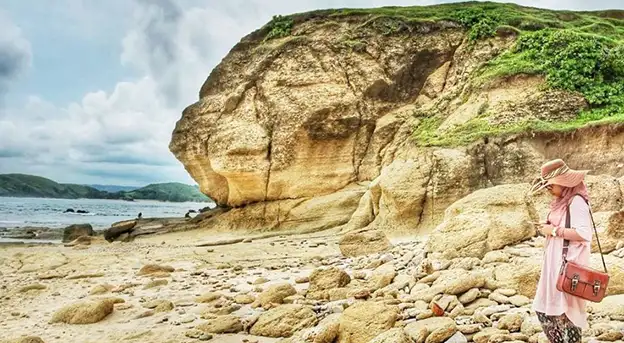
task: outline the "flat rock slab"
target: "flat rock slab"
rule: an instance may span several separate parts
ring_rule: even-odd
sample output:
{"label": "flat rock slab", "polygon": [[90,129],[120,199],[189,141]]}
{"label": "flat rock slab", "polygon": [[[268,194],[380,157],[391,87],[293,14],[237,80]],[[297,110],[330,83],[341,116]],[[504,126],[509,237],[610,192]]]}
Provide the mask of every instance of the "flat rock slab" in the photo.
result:
{"label": "flat rock slab", "polygon": [[220,240],[212,242],[206,242],[197,244],[196,247],[205,247],[214,246],[225,245],[234,244],[238,243],[243,242],[244,238],[238,238],[234,239],[228,239]]}

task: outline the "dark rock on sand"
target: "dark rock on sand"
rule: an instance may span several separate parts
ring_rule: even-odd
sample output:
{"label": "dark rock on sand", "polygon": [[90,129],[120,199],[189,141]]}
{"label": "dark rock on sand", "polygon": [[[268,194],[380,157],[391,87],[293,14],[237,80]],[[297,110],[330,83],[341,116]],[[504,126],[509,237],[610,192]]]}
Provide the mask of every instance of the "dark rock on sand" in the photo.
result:
{"label": "dark rock on sand", "polygon": [[75,224],[69,226],[64,229],[62,241],[65,243],[73,241],[79,237],[84,236],[92,236],[96,234],[90,224]]}
{"label": "dark rock on sand", "polygon": [[132,231],[137,224],[137,220],[130,220],[126,221],[115,223],[108,229],[104,231],[104,237],[107,241],[111,242],[113,241],[123,234]]}

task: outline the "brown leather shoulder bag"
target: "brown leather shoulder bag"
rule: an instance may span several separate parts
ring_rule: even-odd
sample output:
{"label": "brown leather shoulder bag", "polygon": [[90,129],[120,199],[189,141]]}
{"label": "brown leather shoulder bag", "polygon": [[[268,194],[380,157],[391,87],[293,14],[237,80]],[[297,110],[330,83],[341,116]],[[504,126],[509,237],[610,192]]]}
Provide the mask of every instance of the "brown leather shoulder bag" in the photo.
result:
{"label": "brown leather shoulder bag", "polygon": [[[590,208],[589,211],[596,238],[601,256],[604,272],[598,271],[587,266],[583,266],[567,260],[567,254],[569,246],[569,240],[564,240],[563,253],[563,258],[556,287],[560,291],[593,302],[600,302],[605,296],[609,280],[606,264],[602,252],[596,228]],[[568,204],[566,222],[566,228],[571,228],[570,223],[570,210]]]}

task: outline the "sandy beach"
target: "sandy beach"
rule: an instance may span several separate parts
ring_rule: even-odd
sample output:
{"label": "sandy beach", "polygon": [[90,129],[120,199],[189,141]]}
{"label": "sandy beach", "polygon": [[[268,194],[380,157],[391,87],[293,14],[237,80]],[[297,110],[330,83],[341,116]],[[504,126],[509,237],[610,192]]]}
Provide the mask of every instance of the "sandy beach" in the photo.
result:
{"label": "sandy beach", "polygon": [[[0,318],[2,338],[15,338],[28,335],[40,336],[45,342],[105,342],[124,341],[147,342],[183,342],[196,340],[185,336],[185,332],[206,321],[200,317],[207,306],[194,301],[200,295],[217,291],[227,296],[246,293],[257,294],[256,286],[265,289],[273,284],[287,282],[293,284],[299,290],[306,288],[307,284],[294,282],[298,277],[307,277],[313,269],[324,264],[348,266],[346,259],[340,255],[335,234],[329,231],[315,234],[277,237],[209,247],[195,247],[199,236],[210,236],[191,231],[141,239],[130,243],[112,243],[97,239],[89,246],[67,247],[60,245],[20,245],[0,247]],[[125,302],[116,304],[113,313],[100,322],[86,325],[48,324],[54,312],[66,305],[85,300],[94,300],[111,297],[120,298]],[[232,334],[214,335],[213,342],[240,342],[247,338],[249,342],[273,342],[278,339]],[[176,269],[172,274],[153,276],[137,276],[137,272],[146,264],[166,265]],[[154,300],[170,301],[174,306],[172,310],[160,313],[152,313],[144,306]],[[243,318],[259,313],[247,304],[232,313]],[[109,285],[118,288],[100,295],[90,295],[91,291],[98,285]],[[261,276],[268,281],[259,285],[252,284]],[[159,285],[152,288],[144,289],[150,283]],[[227,236],[215,237],[222,240]]]}

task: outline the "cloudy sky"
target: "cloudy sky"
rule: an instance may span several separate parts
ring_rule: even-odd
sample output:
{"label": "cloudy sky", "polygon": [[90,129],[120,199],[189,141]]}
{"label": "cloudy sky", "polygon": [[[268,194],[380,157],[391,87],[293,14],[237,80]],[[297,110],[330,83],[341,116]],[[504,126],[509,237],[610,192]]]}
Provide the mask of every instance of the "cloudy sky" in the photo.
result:
{"label": "cloudy sky", "polygon": [[[417,0],[87,0],[0,0],[0,173],[26,173],[44,176],[61,182],[142,185],[154,182],[177,181],[193,183],[182,166],[167,149],[172,130],[183,108],[197,100],[199,88],[212,69],[241,37],[269,21],[272,15],[293,13],[322,8],[355,7],[373,7],[395,5],[425,5],[450,1]],[[623,7],[620,0],[518,0],[513,2],[531,6],[566,9],[602,9]]]}

